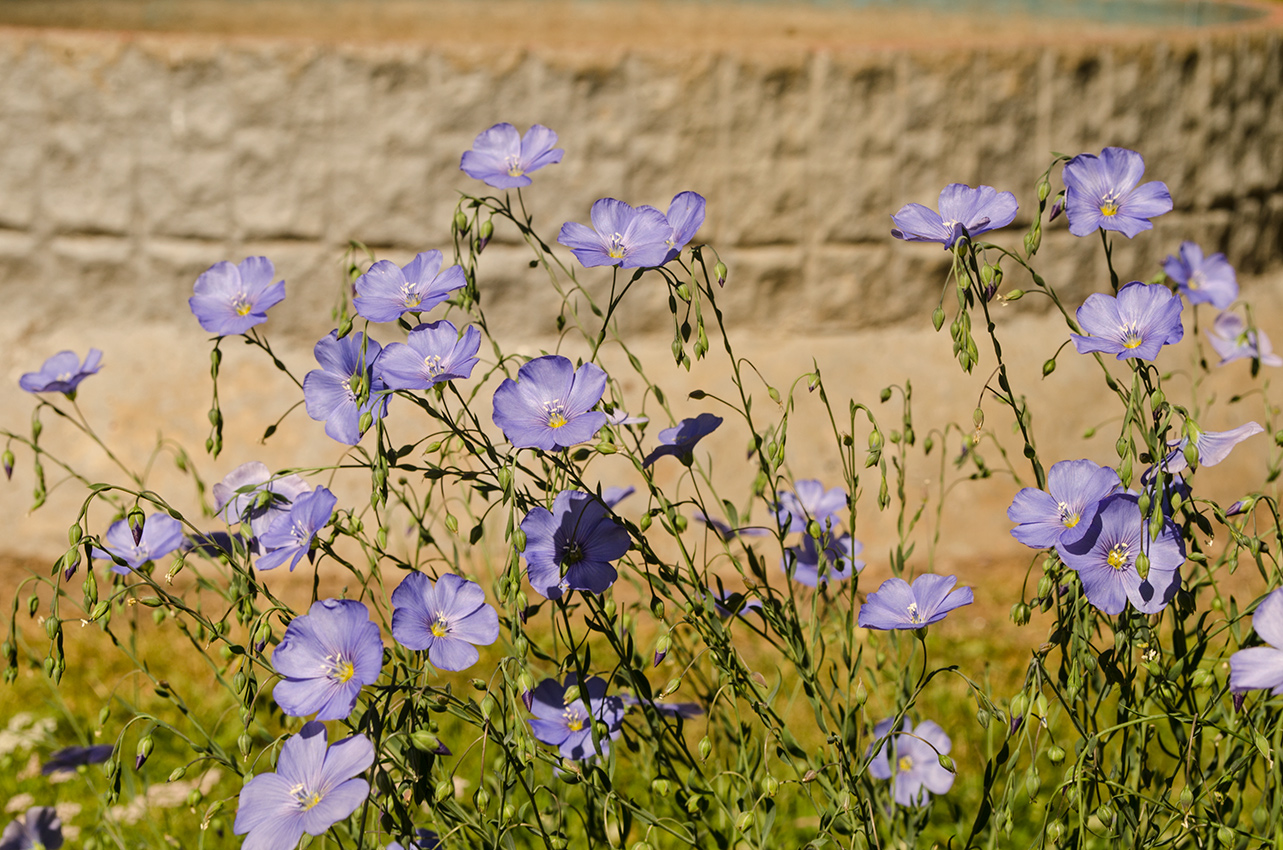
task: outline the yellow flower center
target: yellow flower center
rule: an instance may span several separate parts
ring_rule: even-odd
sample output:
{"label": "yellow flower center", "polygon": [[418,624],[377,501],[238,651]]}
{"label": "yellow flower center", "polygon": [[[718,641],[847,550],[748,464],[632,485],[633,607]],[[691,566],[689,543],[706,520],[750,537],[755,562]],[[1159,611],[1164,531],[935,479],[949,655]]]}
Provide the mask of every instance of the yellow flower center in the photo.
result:
{"label": "yellow flower center", "polygon": [[289,792],[298,804],[301,811],[307,811],[313,808],[321,802],[321,795],[315,791],[309,791],[301,783],[292,787]]}
{"label": "yellow flower center", "polygon": [[564,426],[567,424],[567,420],[561,412],[553,412],[549,414],[548,422],[548,426],[552,428],[559,428]]}
{"label": "yellow flower center", "polygon": [[507,174],[514,177],[521,176],[525,173],[521,166],[518,155],[510,155],[506,157],[507,170]]}
{"label": "yellow flower center", "polygon": [[621,259],[625,257],[626,250],[623,244],[623,235],[617,232],[611,236],[608,254],[611,258],[617,259]]}
{"label": "yellow flower center", "polygon": [[907,612],[911,623],[920,623],[923,621],[916,601],[908,603]]}
{"label": "yellow flower center", "polygon": [[1125,543],[1120,542],[1111,548],[1107,556],[1107,562],[1110,567],[1116,570],[1121,570],[1127,568],[1130,562],[1130,553],[1129,546]]}
{"label": "yellow flower center", "polygon": [[1123,336],[1123,346],[1128,349],[1134,349],[1140,346],[1144,342],[1143,337],[1135,323],[1130,323],[1123,326],[1122,330]]}
{"label": "yellow flower center", "polygon": [[329,675],[330,678],[340,683],[346,683],[354,677],[355,673],[353,661],[345,659],[340,656],[334,659],[332,665]]}
{"label": "yellow flower center", "polygon": [[907,772],[911,770],[913,766],[913,762],[911,757],[906,755],[907,756],[901,756],[898,760],[897,765],[899,772]]}
{"label": "yellow flower center", "polygon": [[1117,214],[1119,207],[1118,199],[1112,195],[1108,195],[1102,199],[1099,208],[1101,213],[1107,217],[1111,217]]}
{"label": "yellow flower center", "polygon": [[1080,516],[1075,512],[1064,502],[1059,502],[1058,506],[1061,522],[1066,528],[1071,529],[1075,527],[1080,521]]}
{"label": "yellow flower center", "polygon": [[436,355],[430,355],[424,359],[424,369],[429,376],[434,377],[441,374],[444,370],[441,356]]}
{"label": "yellow flower center", "polygon": [[433,636],[438,638],[446,636],[449,631],[447,619],[444,615],[439,615],[432,623],[430,627],[430,631]]}
{"label": "yellow flower center", "polygon": [[237,315],[242,317],[248,315],[252,310],[252,304],[244,294],[238,294],[231,303]]}
{"label": "yellow flower center", "polygon": [[579,710],[568,706],[563,713],[563,718],[569,731],[577,732],[584,728],[586,717],[580,714]]}

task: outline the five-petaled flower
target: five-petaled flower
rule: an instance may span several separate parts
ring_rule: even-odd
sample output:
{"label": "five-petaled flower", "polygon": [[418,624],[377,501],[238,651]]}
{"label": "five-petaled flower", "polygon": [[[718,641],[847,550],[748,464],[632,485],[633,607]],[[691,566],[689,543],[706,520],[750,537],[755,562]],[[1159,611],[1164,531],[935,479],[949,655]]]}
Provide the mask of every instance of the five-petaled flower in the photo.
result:
{"label": "five-petaled flower", "polygon": [[948,250],[966,233],[971,237],[1006,226],[1014,220],[1018,207],[1017,201],[1011,192],[999,192],[993,187],[982,185],[974,189],[964,184],[956,183],[947,186],[940,192],[937,212],[917,203],[906,204],[892,216],[896,228],[891,231],[893,237],[907,241],[940,242]]}
{"label": "five-petaled flower", "polygon": [[1268,645],[1238,650],[1230,657],[1230,690],[1237,692],[1256,689],[1270,689],[1274,695],[1283,695],[1283,588],[1278,588],[1269,593],[1259,604],[1253,614],[1252,625],[1254,630]]}
{"label": "five-petaled flower", "polygon": [[476,646],[493,644],[499,637],[499,621],[497,611],[485,601],[485,594],[480,585],[453,574],[442,575],[435,584],[423,573],[411,571],[393,592],[391,600],[394,607],[391,624],[393,638],[403,646],[415,650],[427,650],[429,661],[440,670],[460,671],[477,662],[479,655]]}
{"label": "five-petaled flower", "polygon": [[493,402],[493,420],[515,448],[537,448],[547,451],[559,450],[591,439],[607,420],[605,412],[590,410],[601,400],[607,377],[604,371],[593,363],[585,363],[576,370],[569,359],[555,354],[532,359],[519,368],[517,380],[506,378],[495,392]]}
{"label": "five-petaled flower", "polygon": [[660,266],[667,260],[675,230],[663,213],[650,206],[634,208],[624,202],[611,198],[602,198],[595,202],[591,209],[592,228],[576,222],[567,222],[562,227],[557,240],[559,244],[571,248],[572,252],[585,267],[606,266],[618,266],[624,269]]}
{"label": "five-petaled flower", "polygon": [[1164,263],[1164,270],[1167,276],[1178,284],[1181,292],[1191,304],[1209,303],[1219,310],[1225,310],[1238,296],[1239,291],[1235,271],[1222,252],[1205,257],[1200,247],[1192,241],[1184,241],[1177,255],[1168,256]]}
{"label": "five-petaled flower", "polygon": [[1062,176],[1066,189],[1066,211],[1070,232],[1076,236],[1089,236],[1098,229],[1122,232],[1128,239],[1153,227],[1150,218],[1172,211],[1173,205],[1167,186],[1158,180],[1138,185],[1145,168],[1143,158],[1138,152],[1116,147],[1105,147],[1099,157],[1089,154],[1079,154],[1065,166]]}
{"label": "five-petaled flower", "polygon": [[[372,366],[383,348],[378,342],[358,332],[339,339],[336,331],[332,331],[317,343],[313,354],[322,368],[308,372],[303,381],[304,400],[307,413],[312,419],[325,422],[325,433],[337,441],[349,445],[357,445],[363,434],[359,427],[362,415],[368,412],[374,418],[382,419],[387,413],[388,399],[383,382],[373,372]],[[361,391],[366,394],[362,402]]]}
{"label": "five-petaled flower", "polygon": [[63,844],[62,824],[58,815],[53,807],[35,806],[30,808],[20,817],[10,822],[0,836],[0,850],[58,850]]}
{"label": "five-petaled flower", "polygon": [[276,684],[272,696],[284,713],[291,716],[303,717],[316,713],[318,720],[339,720],[350,716],[362,687],[377,680],[381,672],[383,647],[378,625],[370,620],[367,607],[359,601],[330,598],[313,602],[308,613],[292,620],[271,658],[273,666],[284,678]]}
{"label": "five-petaled flower", "polygon": [[478,361],[477,354],[480,343],[480,332],[470,324],[461,335],[450,321],[441,321],[420,325],[408,333],[406,343],[389,343],[374,363],[374,376],[392,390],[427,389],[438,383],[469,378]]}
{"label": "five-petaled flower", "polygon": [[433,250],[420,253],[403,268],[388,260],[376,261],[367,272],[359,277],[355,283],[354,308],[360,316],[374,322],[392,322],[404,314],[426,312],[444,301],[450,293],[466,285],[466,278],[461,267],[455,264],[441,272],[443,257],[440,251]]}
{"label": "five-petaled flower", "polygon": [[[1129,602],[1142,613],[1153,614],[1164,609],[1179,589],[1181,580],[1178,569],[1185,559],[1183,543],[1179,531],[1169,519],[1164,521],[1157,539],[1150,540],[1145,519],[1141,514],[1137,496],[1127,493],[1115,493],[1102,502],[1088,531],[1076,541],[1060,544],[1058,551],[1065,565],[1078,573],[1088,602],[1109,615],[1120,614]],[[1145,575],[1141,575],[1137,561],[1143,553],[1148,561]]]}
{"label": "five-petaled flower", "polygon": [[831,528],[833,520],[837,519],[840,512],[847,508],[847,493],[839,487],[825,489],[822,483],[814,478],[796,481],[793,491],[780,491],[779,501],[774,507],[778,523],[785,533],[805,531],[811,519],[815,521],[823,528]]}
{"label": "five-petaled flower", "polygon": [[466,174],[495,188],[506,189],[526,186],[532,182],[528,174],[545,166],[561,162],[564,153],[562,149],[554,147],[558,139],[557,134],[547,127],[537,124],[530,126],[523,138],[511,123],[499,123],[478,134],[474,141],[473,148],[462,155],[460,167]]}
{"label": "five-petaled flower", "polygon": [[531,586],[545,598],[556,599],[573,590],[602,593],[614,583],[618,574],[611,562],[623,556],[630,546],[630,537],[626,529],[609,516],[608,509],[592,495],[579,491],[566,490],[559,493],[554,500],[552,512],[540,506],[533,508],[519,525],[526,536],[526,545],[523,553]]}
{"label": "five-petaled flower", "polygon": [[1184,336],[1181,320],[1182,303],[1180,297],[1164,286],[1133,281],[1121,288],[1116,297],[1101,293],[1091,294],[1076,312],[1077,321],[1084,334],[1070,334],[1078,353],[1102,352],[1115,355],[1118,360],[1134,358],[1152,361],[1163,345],[1176,343]]}
{"label": "five-petaled flower", "polygon": [[370,797],[368,781],[356,777],[374,763],[374,747],[366,736],[358,734],[327,747],[327,732],[322,722],[310,721],[282,745],[275,773],[258,774],[242,789],[233,829],[234,835],[248,834],[241,850],[292,850],[304,834],[320,836],[336,823],[348,817]]}
{"label": "five-petaled flower", "polygon": [[893,733],[894,718],[887,718],[874,726],[873,735],[882,742],[875,752],[870,746],[871,758],[868,771],[872,777],[892,781],[894,801],[899,805],[919,807],[928,804],[931,794],[944,794],[951,788],[955,777],[953,773],[940,764],[940,756],[949,754],[951,747],[951,740],[941,727],[932,721],[924,721],[915,726],[906,718],[900,731]]}
{"label": "five-petaled flower", "polygon": [[660,445],[650,452],[643,461],[643,466],[650,466],[659,458],[666,455],[671,455],[683,460],[688,457],[698,441],[718,428],[724,422],[722,418],[710,413],[701,413],[697,417],[683,419],[676,426],[660,431],[658,438]]}
{"label": "five-petaled flower", "polygon": [[19,387],[29,393],[60,392],[73,398],[80,382],[90,375],[97,373],[101,367],[102,351],[91,347],[82,365],[77,354],[68,350],[60,351],[46,360],[39,371],[26,373],[19,378]]}
{"label": "five-petaled flower", "polygon": [[261,570],[273,569],[288,561],[291,572],[303,556],[309,554],[314,537],[329,522],[337,502],[337,497],[325,487],[320,487],[296,498],[287,513],[279,514],[268,528],[259,538],[259,543],[264,553],[257,559],[256,566]]}
{"label": "five-petaled flower", "polygon": [[297,474],[274,476],[264,463],[252,461],[239,466],[212,487],[216,513],[229,525],[248,522],[255,540],[269,529],[276,519],[288,513],[293,502],[312,488]]}
{"label": "five-petaled flower", "polygon": [[[158,512],[145,517],[142,526],[142,532],[137,542],[127,519],[118,520],[111,525],[103,538],[104,546],[91,549],[93,557],[113,561],[112,570],[120,574],[125,574],[185,546],[182,522],[167,514]],[[116,562],[116,558],[125,561],[125,566]]]}
{"label": "five-petaled flower", "polygon": [[[864,545],[847,534],[836,535],[826,532],[821,535],[821,544],[808,534],[803,538],[801,546],[788,548],[785,555],[781,560],[781,569],[791,578],[801,584],[813,588],[832,580],[837,581],[846,580],[864,567],[864,562],[856,558],[862,551]],[[823,571],[821,574],[821,561],[823,561]]]}
{"label": "five-petaled flower", "polygon": [[1025,545],[1035,549],[1044,549],[1077,539],[1085,533],[1091,525],[1100,502],[1120,488],[1120,480],[1113,468],[1101,467],[1089,459],[1056,462],[1047,473],[1047,492],[1032,488],[1024,488],[1017,493],[1007,512],[1008,519],[1018,524],[1011,530],[1012,536]]}
{"label": "five-petaled flower", "polygon": [[923,574],[916,577],[911,585],[902,579],[893,577],[884,581],[877,591],[870,594],[858,613],[858,625],[865,628],[886,630],[895,629],[919,629],[942,620],[950,611],[973,602],[973,591],[968,587],[954,589],[957,577],[931,574]]}
{"label": "five-petaled flower", "polygon": [[1243,318],[1234,313],[1225,312],[1218,315],[1207,332],[1210,343],[1221,359],[1218,365],[1224,365],[1237,359],[1256,359],[1263,365],[1276,366],[1283,366],[1283,358],[1273,353],[1271,344],[1267,335],[1259,329],[1249,328]]}
{"label": "five-petaled flower", "polygon": [[[1193,437],[1193,442],[1197,455],[1197,461],[1200,466],[1214,466],[1225,460],[1237,444],[1265,430],[1261,425],[1253,421],[1250,421],[1225,432],[1202,431],[1190,423],[1188,428]],[[1162,467],[1166,473],[1178,473],[1187,469],[1189,464],[1185,451],[1192,438],[1188,435],[1168,442],[1171,451],[1163,458]]]}
{"label": "five-petaled flower", "polygon": [[194,294],[189,300],[189,305],[204,331],[221,336],[245,334],[250,328],[267,320],[266,311],[285,298],[285,281],[272,282],[275,272],[273,264],[266,257],[256,256],[247,258],[237,265],[224,261],[215,264],[199,276],[194,287]]}
{"label": "five-petaled flower", "polygon": [[[569,673],[564,685],[553,679],[546,679],[533,690],[533,701],[530,708],[535,717],[528,720],[535,738],[544,743],[557,747],[562,757],[580,761],[597,754],[608,755],[610,742],[621,734],[625,708],[622,698],[615,696],[606,697],[607,683],[599,677],[590,677],[579,689],[580,697],[568,702],[565,698],[566,690],[577,683],[577,674]],[[594,748],[593,731],[594,721],[605,725],[606,734],[599,736],[600,749]]]}

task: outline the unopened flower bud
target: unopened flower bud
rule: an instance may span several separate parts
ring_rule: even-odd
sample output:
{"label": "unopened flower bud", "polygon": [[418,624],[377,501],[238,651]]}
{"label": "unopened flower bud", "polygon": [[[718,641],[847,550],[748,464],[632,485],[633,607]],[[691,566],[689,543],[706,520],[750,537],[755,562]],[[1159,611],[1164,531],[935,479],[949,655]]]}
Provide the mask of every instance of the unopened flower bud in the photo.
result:
{"label": "unopened flower bud", "polygon": [[945,312],[941,306],[937,306],[932,314],[932,323],[935,330],[939,331],[943,325],[945,318]]}
{"label": "unopened flower bud", "polygon": [[1010,302],[1019,300],[1025,294],[1024,290],[1019,289],[1015,289],[1008,292],[1004,297],[1006,301]]}
{"label": "unopened flower bud", "polygon": [[439,803],[444,801],[449,798],[454,794],[454,786],[453,781],[446,779],[437,784],[434,793],[434,800]]}
{"label": "unopened flower bud", "polygon": [[1065,205],[1065,196],[1062,191],[1057,197],[1053,203],[1050,211],[1049,222],[1055,220],[1064,211]]}
{"label": "unopened flower bud", "polygon": [[657,667],[661,663],[668,654],[671,644],[671,637],[666,633],[659,638],[654,655],[653,667]]}
{"label": "unopened flower bud", "polygon": [[468,229],[469,223],[468,217],[461,211],[457,211],[454,220],[455,229],[460,233],[466,233]]}
{"label": "unopened flower bud", "polygon": [[1188,466],[1192,469],[1196,468],[1199,460],[1197,447],[1192,441],[1187,443],[1183,450],[1183,454]]}
{"label": "unopened flower bud", "polygon": [[663,600],[658,597],[652,597],[650,605],[652,614],[658,619],[662,620],[665,612],[665,608]]}
{"label": "unopened flower bud", "polygon": [[713,748],[711,740],[706,735],[698,742],[698,750],[701,761],[705,761],[711,756]]}
{"label": "unopened flower bud", "polygon": [[373,423],[373,414],[369,411],[362,413],[359,419],[358,428],[359,433],[364,433],[370,428]]}
{"label": "unopened flower bud", "polygon": [[779,781],[773,775],[768,775],[763,782],[763,792],[768,797],[773,797],[777,794],[779,787]]}
{"label": "unopened flower bud", "polygon": [[754,815],[752,811],[745,811],[738,816],[735,823],[736,830],[742,833],[746,833],[753,822]]}
{"label": "unopened flower bud", "polygon": [[726,281],[728,271],[727,267],[724,263],[719,261],[715,266],[715,273],[717,277],[717,282],[719,287],[723,287]]}
{"label": "unopened flower bud", "polygon": [[11,479],[15,463],[15,457],[11,450],[6,449],[3,453],[3,459],[2,461],[5,474],[7,479]]}
{"label": "unopened flower bud", "polygon": [[955,764],[952,758],[943,752],[938,755],[938,762],[940,766],[951,773],[956,772]]}

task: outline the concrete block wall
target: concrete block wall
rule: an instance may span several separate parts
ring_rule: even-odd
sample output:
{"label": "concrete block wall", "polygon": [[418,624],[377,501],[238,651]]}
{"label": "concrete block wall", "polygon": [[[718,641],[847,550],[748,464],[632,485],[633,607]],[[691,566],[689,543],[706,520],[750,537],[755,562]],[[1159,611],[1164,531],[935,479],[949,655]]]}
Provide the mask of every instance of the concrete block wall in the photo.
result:
{"label": "concrete block wall", "polygon": [[[201,334],[185,305],[196,276],[215,261],[266,253],[286,280],[288,300],[273,311],[270,332],[305,361],[312,343],[330,329],[329,309],[341,284],[340,256],[351,237],[400,262],[429,247],[449,250],[449,222],[460,193],[485,190],[457,169],[476,132],[500,121],[546,124],[560,133],[565,160],[536,174],[525,199],[550,239],[564,220],[586,221],[591,202],[604,195],[664,207],[675,193],[692,188],[708,198],[708,218],[698,238],[715,245],[732,270],[723,306],[745,333],[788,340],[800,355],[815,341],[924,328],[948,268],[943,250],[890,240],[890,214],[905,202],[933,203],[946,182],[985,183],[1014,191],[1027,208],[1052,150],[1071,154],[1117,144],[1144,152],[1148,178],[1166,181],[1177,205],[1144,240],[1118,242],[1116,257],[1123,277],[1150,277],[1186,237],[1227,253],[1242,272],[1274,273],[1283,259],[1283,28],[1273,23],[1132,40],[886,49],[809,46],[762,51],[678,49],[391,43],[3,28],[0,33],[0,314],[0,407],[10,428],[24,419],[31,401],[16,389],[16,379],[58,348],[99,346],[134,370],[129,389],[106,408],[122,438],[147,443],[155,427],[124,426],[177,403],[160,395],[191,384],[148,372],[182,365],[203,376],[207,350],[174,343]],[[555,314],[531,280],[524,248],[501,230],[485,257],[484,295],[494,326],[531,344],[553,338]],[[1102,286],[1098,248],[1068,236],[1061,221],[1044,234],[1047,276],[1072,300]],[[624,329],[665,344],[669,318],[662,307],[625,314]],[[62,520],[3,546],[28,553],[58,551]],[[27,492],[0,491],[4,515],[21,515]],[[1025,213],[994,240],[1017,248],[1029,215]],[[204,387],[193,409],[192,444],[203,442]],[[887,382],[850,364],[852,382]]]}

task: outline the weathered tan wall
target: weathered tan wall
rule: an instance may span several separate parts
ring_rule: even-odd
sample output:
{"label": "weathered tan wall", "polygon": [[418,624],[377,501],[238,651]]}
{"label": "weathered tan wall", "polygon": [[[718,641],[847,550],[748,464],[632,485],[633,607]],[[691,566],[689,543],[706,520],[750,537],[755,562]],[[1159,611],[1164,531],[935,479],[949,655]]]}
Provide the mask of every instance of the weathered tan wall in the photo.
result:
{"label": "weathered tan wall", "polygon": [[[950,49],[793,49],[744,55],[731,45],[712,51],[338,44],[300,40],[0,29],[0,339],[0,416],[9,428],[25,423],[31,400],[16,388],[17,377],[60,348],[103,348],[108,367],[83,394],[142,458],[158,427],[177,428],[193,446],[204,440],[206,346],[185,302],[196,276],[215,261],[262,253],[274,260],[289,292],[265,328],[306,372],[311,343],[331,328],[328,314],[340,281],[337,259],[351,237],[402,263],[416,251],[448,247],[448,224],[459,192],[482,190],[456,168],[475,133],[499,121],[546,124],[560,132],[566,160],[537,174],[525,198],[550,238],[565,220],[585,220],[592,200],[607,195],[663,207],[679,190],[694,189],[708,197],[709,216],[699,238],[715,245],[732,268],[724,305],[743,337],[741,352],[759,361],[806,365],[811,349],[831,353],[826,371],[871,401],[897,370],[942,378],[942,394],[919,418],[967,420],[979,386],[954,380],[943,336],[918,345],[943,281],[944,251],[889,239],[890,213],[909,200],[933,205],[941,185],[955,181],[1012,189],[1026,205],[1052,150],[1074,153],[1119,144],[1145,153],[1148,178],[1167,182],[1177,206],[1150,234],[1116,252],[1125,277],[1149,277],[1185,237],[1228,253],[1241,270],[1268,273],[1256,287],[1277,286],[1283,246],[1283,45],[1277,27],[1253,27],[1158,40]],[[483,290],[495,325],[530,343],[550,338],[555,316],[521,249],[501,234],[485,255]],[[1057,224],[1044,238],[1049,277],[1074,299],[1102,286],[1097,244],[1079,244]],[[66,519],[43,512],[16,525],[0,547],[18,553],[57,553]],[[336,447],[297,412],[299,436],[272,451],[281,465],[333,460]],[[667,315],[660,303],[628,312],[623,323],[664,351]],[[245,415],[271,407],[269,385],[233,370],[230,385],[246,393]],[[0,516],[21,517],[30,484],[0,488]],[[794,443],[800,474],[821,475],[830,464]],[[1006,308],[1036,324],[1040,301],[1030,298]],[[238,453],[204,469],[212,481],[249,456]],[[1078,419],[1048,425],[1067,442]],[[990,541],[976,538],[962,551],[990,551]],[[1015,227],[995,239],[1017,247]]]}

